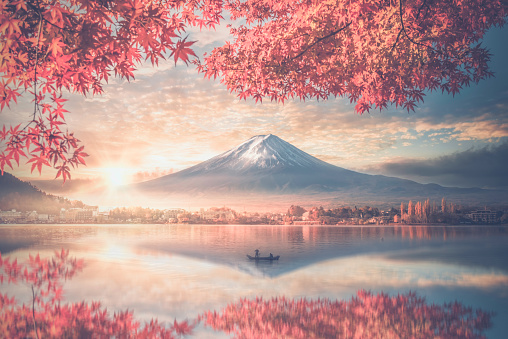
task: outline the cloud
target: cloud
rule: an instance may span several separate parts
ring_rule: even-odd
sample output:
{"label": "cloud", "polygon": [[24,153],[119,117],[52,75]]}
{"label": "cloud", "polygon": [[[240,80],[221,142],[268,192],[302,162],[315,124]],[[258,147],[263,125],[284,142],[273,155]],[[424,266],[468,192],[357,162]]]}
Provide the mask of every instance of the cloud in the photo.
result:
{"label": "cloud", "polygon": [[79,178],[70,180],[68,180],[63,186],[61,180],[40,180],[29,178],[23,178],[23,180],[28,181],[38,188],[45,192],[50,194],[61,195],[65,195],[74,193],[79,192],[89,192],[103,187],[104,184],[101,180],[89,178],[83,179]]}
{"label": "cloud", "polygon": [[415,131],[423,134],[428,133],[430,137],[434,137],[449,140],[456,140],[460,141],[469,140],[498,140],[501,138],[508,137],[508,115],[501,116],[490,113],[486,113],[470,118],[465,117],[447,116],[443,117],[439,122],[433,117],[427,116],[415,121],[414,126]]}
{"label": "cloud", "polygon": [[468,187],[476,187],[500,189],[508,189],[508,178],[507,174],[508,162],[508,140],[499,144],[488,146],[481,148],[471,148],[462,152],[456,152],[452,154],[428,159],[396,159],[377,165],[366,167],[366,171],[373,172],[382,173],[386,175],[402,177],[428,183],[433,182],[449,186]]}
{"label": "cloud", "polygon": [[174,172],[173,169],[166,170],[162,170],[159,168],[157,168],[153,171],[142,171],[136,172],[133,176],[133,181],[135,182],[139,182],[154,179],[163,176],[171,174]]}

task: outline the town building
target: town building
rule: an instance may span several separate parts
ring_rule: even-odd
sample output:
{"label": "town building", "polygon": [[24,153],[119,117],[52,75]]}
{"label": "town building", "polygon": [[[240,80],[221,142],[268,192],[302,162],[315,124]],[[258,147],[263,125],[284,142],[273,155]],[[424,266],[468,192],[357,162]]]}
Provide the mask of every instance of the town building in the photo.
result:
{"label": "town building", "polygon": [[6,223],[15,223],[19,222],[25,218],[24,214],[13,209],[14,210],[8,211],[0,211],[0,221]]}
{"label": "town building", "polygon": [[494,212],[490,210],[484,209],[485,210],[481,210],[473,211],[467,215],[473,222],[478,223],[496,223],[498,220],[497,212]]}

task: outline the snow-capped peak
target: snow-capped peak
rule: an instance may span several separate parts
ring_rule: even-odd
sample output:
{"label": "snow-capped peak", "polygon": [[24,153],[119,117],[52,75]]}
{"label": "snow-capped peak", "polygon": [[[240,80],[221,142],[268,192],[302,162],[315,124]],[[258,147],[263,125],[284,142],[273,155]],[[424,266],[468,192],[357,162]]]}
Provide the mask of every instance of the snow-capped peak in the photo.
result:
{"label": "snow-capped peak", "polygon": [[307,168],[325,164],[328,165],[322,161],[304,152],[276,136],[271,134],[266,135],[259,135],[255,136],[236,147],[205,162],[196,166],[195,170],[212,170],[221,168],[239,170],[262,169],[289,167],[303,167]]}

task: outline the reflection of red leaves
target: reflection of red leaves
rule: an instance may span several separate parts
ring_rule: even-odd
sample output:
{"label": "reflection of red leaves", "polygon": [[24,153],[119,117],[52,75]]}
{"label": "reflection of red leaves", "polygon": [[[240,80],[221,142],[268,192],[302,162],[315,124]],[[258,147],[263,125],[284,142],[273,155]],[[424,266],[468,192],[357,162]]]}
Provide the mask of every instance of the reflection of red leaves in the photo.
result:
{"label": "reflection of red leaves", "polygon": [[[31,254],[26,264],[18,264],[17,259],[11,262],[8,257],[3,259],[0,252],[0,282],[4,282],[4,273],[8,279],[8,283],[23,283],[33,287],[33,300],[26,304],[18,305],[13,297],[0,293],[0,327],[2,331],[1,337],[18,338],[36,337],[34,330],[35,326],[39,337],[87,338],[91,337],[104,338],[166,338],[170,339],[191,333],[194,325],[190,325],[187,321],[177,322],[167,327],[155,320],[150,321],[142,326],[135,319],[131,311],[122,311],[116,312],[112,315],[98,302],[87,303],[81,302],[65,304],[61,301],[63,296],[63,282],[81,271],[83,266],[83,260],[78,260],[69,256],[69,251],[63,249],[54,253],[53,258],[43,259],[37,254],[34,258]],[[32,302],[36,306],[32,309]],[[28,291],[31,297],[32,291]],[[35,323],[31,320],[35,317]]]}
{"label": "reflection of red leaves", "polygon": [[173,326],[174,330],[179,336],[188,335],[192,333],[193,327],[189,325],[190,324],[186,321],[178,323],[175,318]]}
{"label": "reflection of red leaves", "polygon": [[[266,300],[259,298],[252,300],[243,299],[238,302],[227,305],[221,312],[211,311],[199,316],[197,321],[203,321],[205,325],[239,338],[339,338],[343,337],[360,338],[382,337],[393,338],[413,338],[454,337],[483,338],[482,333],[492,326],[491,321],[492,313],[466,307],[457,302],[441,305],[427,304],[425,299],[411,292],[392,296],[383,293],[377,294],[361,290],[356,296],[347,301],[323,299],[294,299],[279,297]],[[83,267],[83,261],[71,257],[68,250],[61,249],[48,259],[30,255],[27,264],[22,264],[0,256],[0,282],[23,283],[33,287],[36,307],[32,310],[32,302],[27,305],[17,305],[15,299],[0,293],[0,322],[4,336],[17,338],[34,337],[32,318],[32,311],[36,318],[37,330],[41,337],[99,337],[174,338],[191,334],[196,323],[174,321],[168,328],[153,319],[142,326],[135,320],[132,311],[115,312],[112,317],[97,301],[90,304],[83,302],[67,304],[62,303],[63,281],[73,278]]]}
{"label": "reflection of red leaves", "polygon": [[207,312],[198,318],[208,326],[242,338],[265,338],[279,337],[304,338],[337,338],[346,337],[357,338],[385,337],[389,338],[432,337],[461,337],[463,333],[469,333],[471,338],[479,338],[484,330],[490,327],[491,313],[472,309],[457,303],[440,306],[426,304],[424,299],[412,293],[391,297],[382,293],[377,295],[364,291],[360,291],[349,301],[334,301],[326,299],[309,300],[301,299],[274,298],[265,301],[261,297],[254,300],[241,299],[238,303],[230,304],[220,312]]}

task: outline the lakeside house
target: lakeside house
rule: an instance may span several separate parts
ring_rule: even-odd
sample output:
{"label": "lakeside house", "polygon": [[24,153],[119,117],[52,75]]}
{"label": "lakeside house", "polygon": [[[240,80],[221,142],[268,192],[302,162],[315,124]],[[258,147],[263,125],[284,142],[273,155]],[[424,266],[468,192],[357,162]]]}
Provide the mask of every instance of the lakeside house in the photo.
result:
{"label": "lakeside house", "polygon": [[478,223],[496,223],[498,220],[498,213],[490,210],[484,209],[485,210],[481,210],[473,211],[467,215],[473,222]]}

